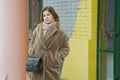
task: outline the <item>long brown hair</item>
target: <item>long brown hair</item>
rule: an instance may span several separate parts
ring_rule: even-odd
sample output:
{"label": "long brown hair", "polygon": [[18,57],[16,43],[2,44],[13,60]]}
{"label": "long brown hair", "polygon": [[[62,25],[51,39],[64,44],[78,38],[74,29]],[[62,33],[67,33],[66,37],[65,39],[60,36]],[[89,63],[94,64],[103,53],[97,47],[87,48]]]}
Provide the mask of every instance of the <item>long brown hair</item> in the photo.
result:
{"label": "long brown hair", "polygon": [[43,18],[43,12],[46,11],[50,12],[53,16],[56,22],[57,21],[59,24],[59,18],[57,14],[53,8],[54,7],[49,6],[45,6],[47,7],[43,8],[42,13],[41,11],[40,23],[44,21]]}

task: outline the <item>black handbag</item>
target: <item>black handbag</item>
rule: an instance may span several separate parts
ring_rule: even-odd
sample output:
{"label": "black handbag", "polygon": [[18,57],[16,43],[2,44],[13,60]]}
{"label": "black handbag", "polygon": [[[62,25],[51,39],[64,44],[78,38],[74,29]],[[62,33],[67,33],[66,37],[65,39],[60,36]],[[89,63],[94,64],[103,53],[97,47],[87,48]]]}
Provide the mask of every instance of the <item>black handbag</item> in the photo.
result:
{"label": "black handbag", "polygon": [[26,71],[31,72],[42,72],[43,68],[43,63],[42,58],[30,57],[29,57],[26,64]]}

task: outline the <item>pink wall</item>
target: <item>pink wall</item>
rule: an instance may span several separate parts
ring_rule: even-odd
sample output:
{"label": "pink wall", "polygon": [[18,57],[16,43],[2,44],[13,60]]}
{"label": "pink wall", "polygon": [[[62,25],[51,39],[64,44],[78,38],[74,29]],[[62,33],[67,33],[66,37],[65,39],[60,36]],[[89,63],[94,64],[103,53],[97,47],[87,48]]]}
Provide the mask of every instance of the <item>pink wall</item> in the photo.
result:
{"label": "pink wall", "polygon": [[0,0],[0,74],[6,74],[7,76],[7,80],[25,80],[26,76],[25,69],[25,65],[27,57],[28,39],[28,0]]}

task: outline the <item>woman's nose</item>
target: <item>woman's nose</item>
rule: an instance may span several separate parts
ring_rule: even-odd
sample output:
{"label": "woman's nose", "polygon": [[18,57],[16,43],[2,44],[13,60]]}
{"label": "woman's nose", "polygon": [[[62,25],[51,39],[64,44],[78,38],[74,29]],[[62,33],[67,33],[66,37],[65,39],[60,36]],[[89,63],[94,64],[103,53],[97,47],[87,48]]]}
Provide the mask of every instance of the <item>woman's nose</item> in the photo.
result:
{"label": "woman's nose", "polygon": [[48,19],[47,15],[45,18],[46,19]]}

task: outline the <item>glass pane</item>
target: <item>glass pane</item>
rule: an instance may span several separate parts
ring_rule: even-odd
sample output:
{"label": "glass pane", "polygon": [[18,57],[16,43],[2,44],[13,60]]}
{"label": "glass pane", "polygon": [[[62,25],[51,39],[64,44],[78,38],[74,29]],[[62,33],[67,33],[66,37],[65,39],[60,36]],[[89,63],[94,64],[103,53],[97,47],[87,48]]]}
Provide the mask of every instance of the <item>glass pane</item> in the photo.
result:
{"label": "glass pane", "polygon": [[107,43],[106,43],[108,51],[109,50],[113,50],[114,43],[113,45],[114,41],[114,38],[113,40],[114,36],[113,34],[114,32],[114,0],[107,0],[106,5],[106,24],[105,33],[106,31],[105,36]]}
{"label": "glass pane", "polygon": [[113,77],[113,68],[114,70],[113,65],[114,65],[113,62],[113,54],[108,53],[107,56],[107,80],[114,80]]}
{"label": "glass pane", "polygon": [[[102,2],[106,3],[104,5],[104,7],[101,7],[101,15],[100,13],[101,17],[100,15],[101,19],[100,21],[101,23],[100,27],[99,25],[100,29],[99,27],[100,32],[99,30],[100,33],[98,34],[100,34],[99,37],[99,43],[100,41],[99,46],[100,44],[99,48],[100,48],[112,51],[114,48],[113,49],[114,43],[114,0],[107,0]],[[104,8],[106,9],[103,9]]]}
{"label": "glass pane", "polygon": [[114,80],[113,77],[113,68],[114,70],[113,66],[114,62],[113,64],[113,54],[109,53],[99,53],[99,64],[100,62],[99,69],[99,73],[98,77],[99,75],[99,80]]}
{"label": "glass pane", "polygon": [[100,50],[98,54],[98,64],[99,62],[98,67],[98,80],[114,80],[114,53],[113,55],[114,47],[114,0],[99,0],[101,1],[100,4],[100,16],[99,20],[100,18],[99,33],[99,48]]}

